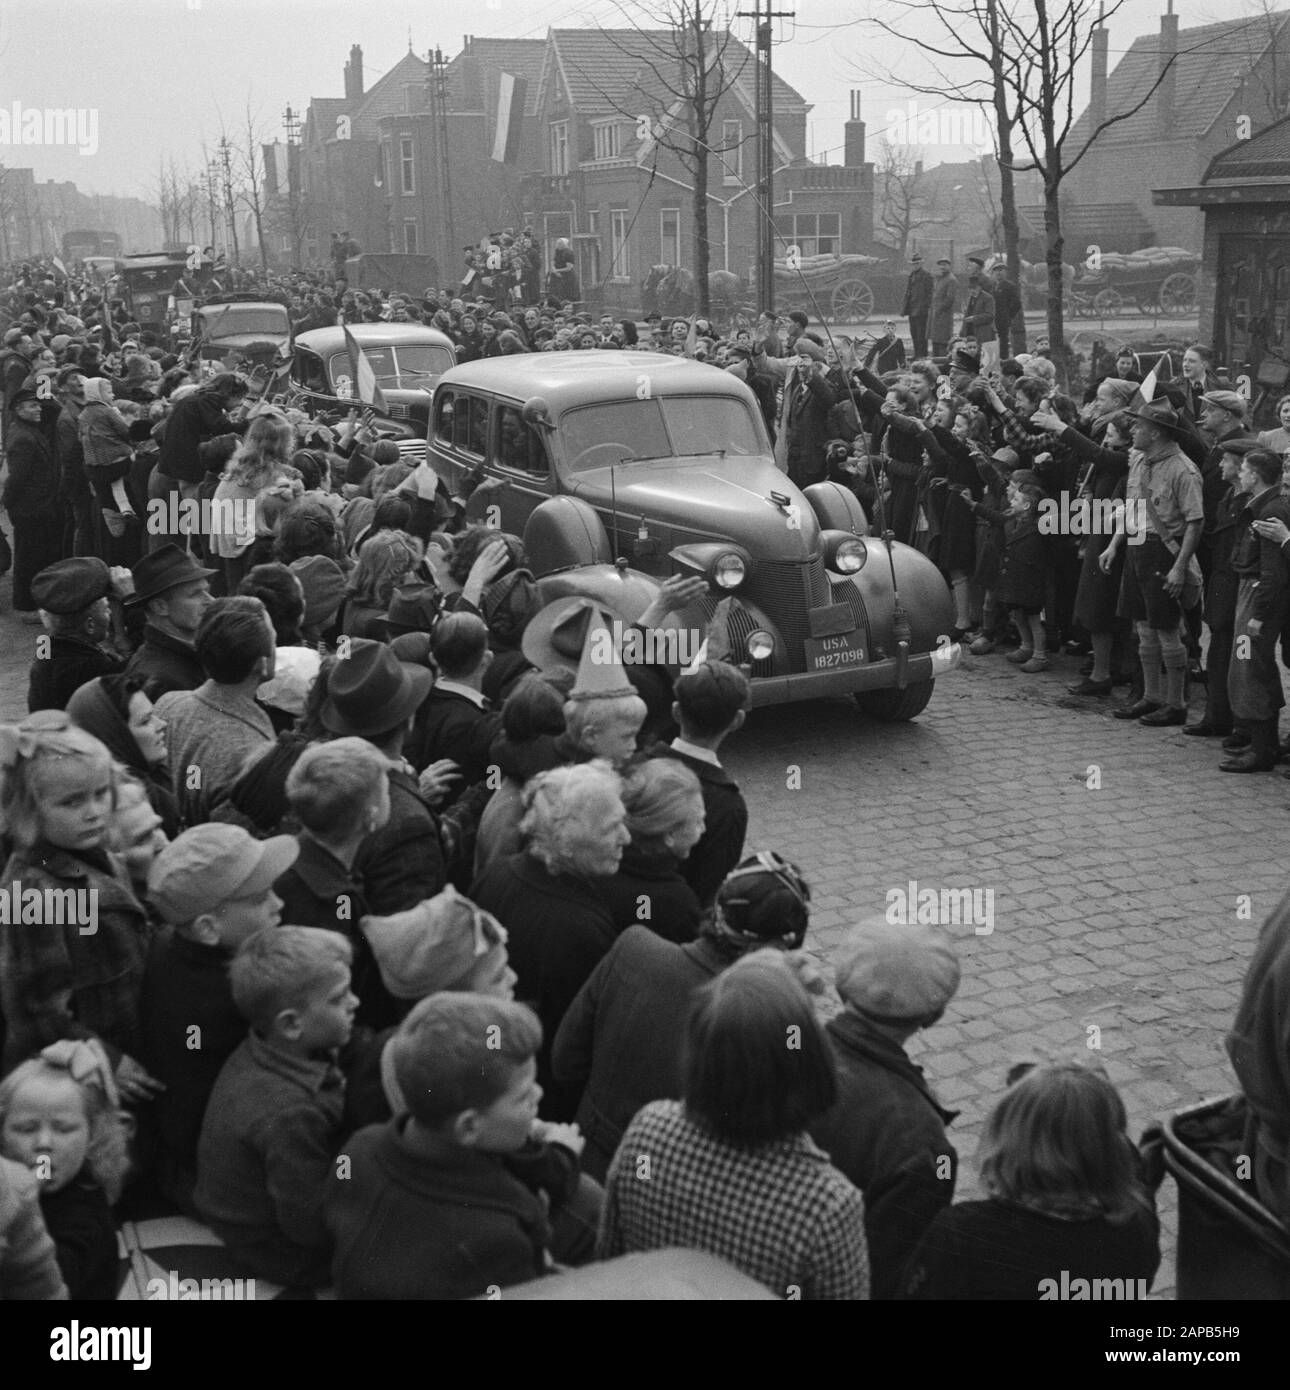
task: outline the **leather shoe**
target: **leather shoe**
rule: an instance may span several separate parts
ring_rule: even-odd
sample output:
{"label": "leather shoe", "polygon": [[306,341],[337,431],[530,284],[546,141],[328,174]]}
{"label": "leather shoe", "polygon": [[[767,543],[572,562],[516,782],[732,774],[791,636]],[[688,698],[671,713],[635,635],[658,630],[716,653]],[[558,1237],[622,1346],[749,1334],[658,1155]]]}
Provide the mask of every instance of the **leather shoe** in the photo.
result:
{"label": "leather shoe", "polygon": [[1274,769],[1275,764],[1257,756],[1252,752],[1246,752],[1240,756],[1218,764],[1221,771],[1233,773],[1249,773],[1270,771]]}
{"label": "leather shoe", "polygon": [[1113,686],[1111,680],[1097,681],[1087,676],[1080,684],[1069,688],[1069,693],[1076,696],[1096,696],[1103,697],[1111,694]]}
{"label": "leather shoe", "polygon": [[1161,702],[1150,700],[1144,698],[1129,706],[1120,708],[1113,711],[1113,717],[1122,720],[1140,720],[1143,716],[1154,713],[1164,707]]}
{"label": "leather shoe", "polygon": [[1184,727],[1183,733],[1190,736],[1201,737],[1225,736],[1230,737],[1232,731],[1230,727],[1226,728],[1215,725],[1206,718],[1198,722]]}
{"label": "leather shoe", "polygon": [[1187,717],[1187,711],[1182,708],[1165,706],[1150,713],[1143,715],[1139,721],[1142,725],[1150,727],[1163,727],[1185,725]]}
{"label": "leather shoe", "polygon": [[1248,731],[1236,730],[1224,739],[1221,746],[1225,751],[1234,752],[1241,752],[1249,748],[1252,740]]}

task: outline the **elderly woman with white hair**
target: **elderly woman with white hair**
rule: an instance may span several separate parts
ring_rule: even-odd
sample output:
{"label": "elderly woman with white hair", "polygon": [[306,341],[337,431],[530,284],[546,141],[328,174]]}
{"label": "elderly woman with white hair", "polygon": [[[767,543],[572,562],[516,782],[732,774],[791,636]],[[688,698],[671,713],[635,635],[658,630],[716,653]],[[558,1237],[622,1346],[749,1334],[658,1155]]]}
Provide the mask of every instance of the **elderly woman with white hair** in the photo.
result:
{"label": "elderly woman with white hair", "polygon": [[705,830],[705,815],[702,788],[694,771],[672,758],[649,758],[625,776],[623,799],[627,813],[626,826],[631,838],[616,875],[604,888],[617,933],[640,923],[666,939],[681,944],[696,938],[703,909],[697,896],[682,875],[680,867]]}
{"label": "elderly woman with white hair", "polygon": [[469,897],[503,924],[509,935],[510,963],[517,976],[516,998],[533,1006],[543,1025],[544,1042],[537,1056],[537,1078],[544,1091],[543,1116],[556,1121],[571,1120],[579,1094],[554,1082],[550,1060],[551,1042],[569,1005],[615,939],[614,923],[605,895],[605,881],[616,872],[629,839],[619,777],[599,760],[542,772],[525,785],[521,827],[528,849],[492,864],[473,885]]}

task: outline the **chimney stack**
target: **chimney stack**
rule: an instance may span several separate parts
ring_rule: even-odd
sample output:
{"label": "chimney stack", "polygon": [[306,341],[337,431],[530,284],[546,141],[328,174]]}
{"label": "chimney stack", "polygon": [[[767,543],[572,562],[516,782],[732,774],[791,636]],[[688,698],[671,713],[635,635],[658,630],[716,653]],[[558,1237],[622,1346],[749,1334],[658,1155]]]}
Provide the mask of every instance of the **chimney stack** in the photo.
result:
{"label": "chimney stack", "polygon": [[1157,121],[1158,139],[1172,139],[1177,83],[1178,18],[1173,12],[1173,0],[1168,0],[1168,10],[1161,18],[1159,66],[1163,76],[1157,89]]}
{"label": "chimney stack", "polygon": [[349,60],[344,69],[344,88],[346,100],[352,102],[360,101],[364,94],[363,57],[361,46],[356,44],[351,47]]}
{"label": "chimney stack", "polygon": [[1098,22],[1091,39],[1091,56],[1090,131],[1096,131],[1107,117],[1108,47],[1108,33],[1104,25],[1100,7]]}
{"label": "chimney stack", "polygon": [[861,92],[853,89],[850,93],[850,118],[844,126],[844,165],[848,167],[863,167],[865,160],[866,127],[861,117]]}

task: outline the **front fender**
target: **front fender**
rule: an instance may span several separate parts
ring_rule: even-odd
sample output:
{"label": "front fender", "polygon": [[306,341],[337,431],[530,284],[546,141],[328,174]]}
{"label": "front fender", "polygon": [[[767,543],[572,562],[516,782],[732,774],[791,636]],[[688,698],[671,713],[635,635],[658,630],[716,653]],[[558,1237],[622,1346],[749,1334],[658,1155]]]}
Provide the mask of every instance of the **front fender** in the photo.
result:
{"label": "front fender", "polygon": [[[849,580],[860,591],[868,615],[873,642],[889,656],[896,654],[891,632],[895,614],[895,592],[899,593],[901,604],[911,628],[910,652],[935,651],[942,637],[947,639],[954,625],[953,593],[938,568],[921,552],[900,542],[892,542],[890,562],[886,545],[878,538],[864,537],[868,558],[862,570]],[[892,568],[895,572],[896,591],[892,587]]]}

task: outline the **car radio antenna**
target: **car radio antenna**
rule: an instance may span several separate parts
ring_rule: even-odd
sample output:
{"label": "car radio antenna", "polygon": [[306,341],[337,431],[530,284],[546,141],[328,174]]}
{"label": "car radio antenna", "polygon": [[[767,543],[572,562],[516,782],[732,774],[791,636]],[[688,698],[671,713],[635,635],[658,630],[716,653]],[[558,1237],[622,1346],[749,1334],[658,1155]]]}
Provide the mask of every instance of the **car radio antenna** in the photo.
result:
{"label": "car radio antenna", "polygon": [[617,553],[619,548],[618,517],[616,498],[616,470],[621,458],[610,464],[611,504],[612,526],[613,539],[611,547],[614,553],[614,564],[620,563],[624,558]]}

